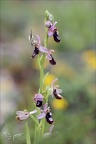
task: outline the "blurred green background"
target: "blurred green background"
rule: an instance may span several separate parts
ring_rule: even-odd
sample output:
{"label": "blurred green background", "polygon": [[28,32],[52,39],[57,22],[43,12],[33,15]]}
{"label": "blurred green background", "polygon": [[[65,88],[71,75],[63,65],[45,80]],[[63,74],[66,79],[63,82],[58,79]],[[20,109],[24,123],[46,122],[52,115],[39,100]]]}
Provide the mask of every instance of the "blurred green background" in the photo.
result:
{"label": "blurred green background", "polygon": [[[30,111],[34,109],[33,100],[34,94],[37,93],[39,86],[39,71],[37,62],[37,58],[33,59],[30,58],[33,51],[33,47],[31,47],[28,38],[31,28],[34,35],[38,34],[41,38],[43,44],[45,34],[44,27],[45,10],[47,10],[53,15],[58,27],[61,40],[60,44],[55,43],[52,38],[49,38],[48,48],[56,50],[53,56],[57,62],[56,66],[52,66],[46,61],[45,68],[45,72],[49,71],[50,73],[46,80],[45,85],[50,84],[53,79],[57,77],[59,79],[58,83],[63,91],[62,95],[64,98],[61,102],[56,100],[50,96],[49,102],[52,110],[55,123],[52,136],[44,139],[40,144],[96,144],[96,105],[96,88],[96,48],[95,50],[96,45],[95,41],[96,31],[96,20],[95,16],[96,12],[96,1],[78,1],[46,1],[10,0],[1,0],[0,3],[1,22],[0,23],[0,34],[1,68],[1,133],[1,144],[25,144],[25,125],[26,121],[20,122],[15,119],[17,109],[18,110],[22,110],[26,109]],[[28,118],[28,124],[30,128],[31,138],[32,143],[33,141],[34,129],[34,123]],[[15,137],[13,142],[13,135],[23,133],[21,136]],[[49,126],[46,122],[46,133],[48,130]],[[9,133],[9,135],[4,133],[5,132]],[[9,138],[11,134],[11,139],[7,139]]]}

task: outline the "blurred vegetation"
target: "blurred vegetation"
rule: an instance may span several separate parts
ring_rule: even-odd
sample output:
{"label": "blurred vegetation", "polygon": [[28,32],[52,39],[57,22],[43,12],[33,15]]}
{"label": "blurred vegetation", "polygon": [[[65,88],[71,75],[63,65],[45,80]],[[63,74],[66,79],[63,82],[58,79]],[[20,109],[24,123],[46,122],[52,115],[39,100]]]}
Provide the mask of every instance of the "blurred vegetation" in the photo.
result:
{"label": "blurred vegetation", "polygon": [[[60,34],[61,40],[60,44],[55,43],[52,38],[49,38],[48,49],[54,49],[55,53],[53,55],[56,60],[57,64],[56,66],[52,66],[46,61],[45,68],[45,72],[49,71],[50,73],[45,82],[45,85],[50,84],[53,79],[57,77],[59,79],[58,83],[63,91],[62,95],[64,98],[61,103],[55,100],[51,96],[49,101],[53,114],[55,125],[52,136],[46,138],[38,144],[59,144],[96,144],[96,78],[96,45],[95,41],[96,29],[96,20],[95,16],[96,12],[96,1],[78,1],[41,1],[5,0],[1,0],[0,3],[1,22],[0,31],[1,55],[1,97],[3,97],[6,102],[1,108],[1,115],[5,114],[3,121],[1,125],[1,143],[4,144],[19,144],[25,144],[25,125],[26,121],[22,122],[18,122],[15,118],[16,110],[22,110],[26,109],[30,111],[34,109],[34,107],[32,99],[35,93],[37,93],[39,85],[39,73],[38,68],[37,59],[30,59],[33,49],[30,45],[28,38],[32,27],[33,35],[38,34],[41,38],[43,44],[44,36],[44,14],[45,10],[47,10],[54,15],[54,19],[58,22],[57,25]],[[34,128],[34,123],[28,118],[28,124],[30,128],[31,139],[33,142]],[[7,136],[4,135],[4,131],[10,133],[11,139],[8,141]],[[14,134],[24,133],[20,136],[15,138],[14,141],[12,140]],[[5,106],[10,107],[10,103],[14,103],[9,110]],[[49,124],[46,124],[46,133],[49,128]]]}

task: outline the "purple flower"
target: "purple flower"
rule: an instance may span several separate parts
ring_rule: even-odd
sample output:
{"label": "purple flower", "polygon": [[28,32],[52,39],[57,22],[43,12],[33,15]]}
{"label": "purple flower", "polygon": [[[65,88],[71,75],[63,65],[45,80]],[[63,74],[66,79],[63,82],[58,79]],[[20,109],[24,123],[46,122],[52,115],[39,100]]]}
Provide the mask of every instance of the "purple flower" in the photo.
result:
{"label": "purple flower", "polygon": [[36,40],[34,40],[32,34],[30,34],[29,38],[29,42],[30,40],[33,47],[34,45],[35,49],[32,55],[32,59],[33,58],[37,55],[40,53],[39,52],[39,51],[43,53],[46,53],[46,57],[53,66],[54,64],[55,66],[56,62],[53,57],[52,54],[53,51],[54,53],[54,50],[49,50],[46,48],[42,46],[41,45],[41,41],[39,36],[37,34],[36,36]]}
{"label": "purple flower", "polygon": [[35,97],[33,99],[36,103],[36,105],[37,107],[41,107],[42,105],[43,100],[44,96],[41,94],[35,94]]}
{"label": "purple flower", "polygon": [[58,88],[60,86],[58,85],[54,85],[54,83],[59,79],[54,79],[56,80],[53,80],[51,84],[52,92],[52,96],[53,96],[57,99],[62,99],[63,97],[59,94],[62,93],[62,90]]}
{"label": "purple flower", "polygon": [[38,110],[34,110],[30,112],[26,111],[17,111],[16,114],[16,116],[17,114],[16,119],[21,121],[26,119],[32,114],[36,113],[37,111]]}
{"label": "purple flower", "polygon": [[37,34],[36,36],[36,41],[34,41],[36,42],[32,41],[33,43],[32,44],[35,48],[34,53],[33,51],[32,58],[33,58],[37,55],[39,54],[39,48],[43,46],[41,46],[41,41],[39,36]]}
{"label": "purple flower", "polygon": [[60,42],[59,31],[58,33],[58,28],[57,28],[54,26],[58,23],[56,22],[55,21],[52,25],[52,22],[48,21],[46,21],[45,25],[48,29],[48,35],[49,37],[53,36],[54,40],[54,41],[59,42]]}
{"label": "purple flower", "polygon": [[54,59],[52,55],[52,52],[54,52],[54,50],[49,50],[46,48],[42,47],[41,46],[39,50],[44,53],[46,53],[46,57],[52,65],[56,65],[56,61]]}
{"label": "purple flower", "polygon": [[52,114],[50,108],[49,108],[47,103],[43,106],[43,110],[41,110],[41,113],[36,117],[39,119],[46,118],[46,120],[49,124],[53,124],[54,122],[53,117],[52,119]]}
{"label": "purple flower", "polygon": [[41,46],[41,41],[39,36],[37,34],[36,37],[36,41],[34,38],[32,34],[32,29],[31,32],[29,36],[29,38],[28,38],[31,43],[31,45],[35,47],[34,52],[33,50],[32,58],[33,58],[37,55],[39,54],[39,50],[45,47]]}
{"label": "purple flower", "polygon": [[32,44],[35,48],[35,49],[32,55],[33,59],[38,53],[39,55],[39,51],[43,52],[41,53],[46,53],[48,55],[46,57],[51,60],[52,58],[51,54],[53,50],[50,50],[50,51],[46,48],[42,46],[41,45],[41,41],[39,36],[37,35],[36,34],[36,39],[35,43],[32,36],[31,35],[32,39],[32,41],[30,37],[30,41],[32,42]]}
{"label": "purple flower", "polygon": [[53,36],[54,30],[55,28],[56,30],[55,24],[56,26],[57,22],[54,22],[52,25],[52,22],[48,21],[46,21],[45,25],[48,29],[48,35],[49,37]]}

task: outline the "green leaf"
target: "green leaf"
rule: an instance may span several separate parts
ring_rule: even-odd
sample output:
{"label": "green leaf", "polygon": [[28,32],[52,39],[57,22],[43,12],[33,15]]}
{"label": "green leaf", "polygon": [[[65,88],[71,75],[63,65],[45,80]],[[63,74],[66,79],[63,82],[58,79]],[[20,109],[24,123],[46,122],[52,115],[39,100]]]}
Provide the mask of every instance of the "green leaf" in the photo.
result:
{"label": "green leaf", "polygon": [[30,135],[28,124],[26,122],[26,144],[31,144]]}
{"label": "green leaf", "polygon": [[43,82],[44,83],[49,73],[48,71],[44,77]]}

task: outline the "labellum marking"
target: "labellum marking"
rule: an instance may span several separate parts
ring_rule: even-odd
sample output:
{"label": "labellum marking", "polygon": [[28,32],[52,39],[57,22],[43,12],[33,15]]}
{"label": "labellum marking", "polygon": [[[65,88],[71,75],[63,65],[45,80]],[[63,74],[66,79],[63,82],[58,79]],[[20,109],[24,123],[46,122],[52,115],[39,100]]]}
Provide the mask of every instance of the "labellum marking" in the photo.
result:
{"label": "labellum marking", "polygon": [[49,112],[47,112],[46,116],[46,120],[49,124],[53,124],[54,120],[52,118],[52,114]]}
{"label": "labellum marking", "polygon": [[52,56],[51,54],[52,60],[49,60],[49,61],[52,65],[56,65],[56,62]]}
{"label": "labellum marking", "polygon": [[54,42],[55,40],[58,44],[60,42],[60,38],[58,33],[56,29],[53,34]]}
{"label": "labellum marking", "polygon": [[53,93],[56,99],[62,99],[62,96],[58,94],[57,93],[55,88],[53,91]]}
{"label": "labellum marking", "polygon": [[37,107],[41,107],[42,105],[42,101],[37,100],[36,105]]}
{"label": "labellum marking", "polygon": [[32,59],[33,58],[38,54],[39,54],[39,50],[36,46],[35,49],[32,55]]}

